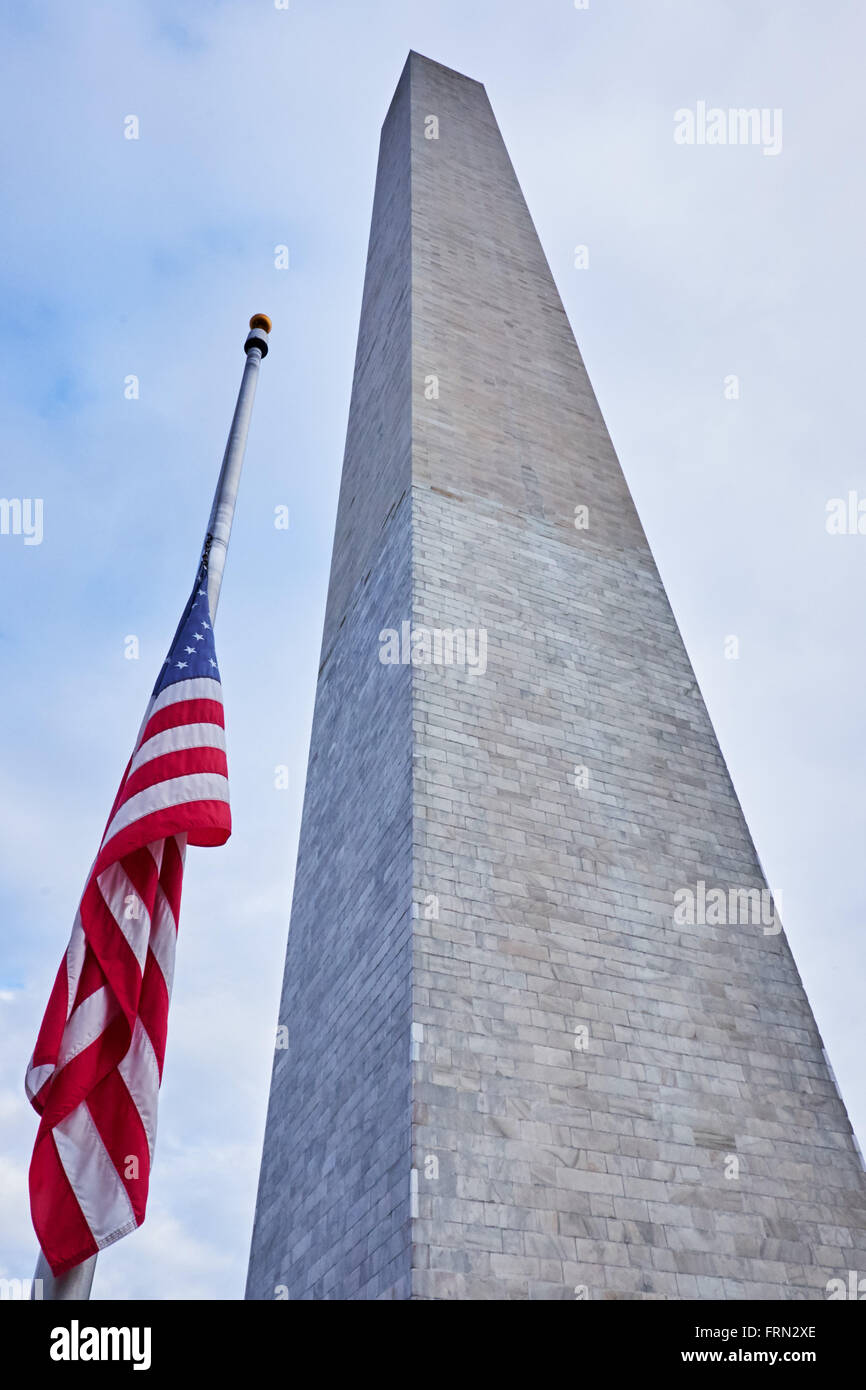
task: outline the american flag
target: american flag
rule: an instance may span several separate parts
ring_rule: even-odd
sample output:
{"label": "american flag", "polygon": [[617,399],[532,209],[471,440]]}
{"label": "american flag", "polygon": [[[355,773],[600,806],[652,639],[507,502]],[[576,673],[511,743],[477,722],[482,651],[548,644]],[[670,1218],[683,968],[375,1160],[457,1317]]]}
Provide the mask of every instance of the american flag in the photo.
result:
{"label": "american flag", "polygon": [[206,548],[196,582],[155,687],[80,902],[67,951],[55,981],[26,1078],[27,1095],[41,1117],[30,1168],[31,1213],[41,1247],[56,1277],[140,1226],[144,1218],[155,1141],[158,1091],[162,1076],[186,845],[222,845],[231,833],[221,687],[208,602]]}

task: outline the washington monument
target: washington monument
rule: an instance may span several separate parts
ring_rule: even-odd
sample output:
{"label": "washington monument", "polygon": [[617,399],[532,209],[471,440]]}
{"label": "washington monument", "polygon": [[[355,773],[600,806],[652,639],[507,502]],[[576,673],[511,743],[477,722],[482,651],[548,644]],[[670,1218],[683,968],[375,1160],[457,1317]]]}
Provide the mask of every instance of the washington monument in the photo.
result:
{"label": "washington monument", "polygon": [[666,595],[483,85],[412,53],[384,121],[322,648],[285,977],[247,1290],[253,1299],[827,1299],[830,1283],[866,1269],[866,1182],[850,1124]]}

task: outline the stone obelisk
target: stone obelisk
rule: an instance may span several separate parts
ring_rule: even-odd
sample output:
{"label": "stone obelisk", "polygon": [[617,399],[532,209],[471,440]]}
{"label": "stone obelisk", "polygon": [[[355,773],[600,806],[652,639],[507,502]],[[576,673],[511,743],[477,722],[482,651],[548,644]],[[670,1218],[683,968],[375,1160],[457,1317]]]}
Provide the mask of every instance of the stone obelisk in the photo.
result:
{"label": "stone obelisk", "polygon": [[483,86],[417,54],[410,54],[383,128],[321,659],[290,933],[247,1291],[253,1299],[824,1299],[829,1281],[866,1268],[866,1182],[847,1116],[668,601]]}

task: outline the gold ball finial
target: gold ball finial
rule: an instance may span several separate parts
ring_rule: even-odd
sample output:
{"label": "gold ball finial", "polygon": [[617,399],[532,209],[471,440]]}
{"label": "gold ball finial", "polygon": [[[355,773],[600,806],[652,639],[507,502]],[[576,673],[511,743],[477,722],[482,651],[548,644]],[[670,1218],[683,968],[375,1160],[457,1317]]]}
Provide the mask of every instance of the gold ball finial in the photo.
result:
{"label": "gold ball finial", "polygon": [[266,333],[270,333],[272,329],[272,323],[270,318],[266,314],[258,313],[251,317],[249,325],[251,330],[259,328],[263,329]]}

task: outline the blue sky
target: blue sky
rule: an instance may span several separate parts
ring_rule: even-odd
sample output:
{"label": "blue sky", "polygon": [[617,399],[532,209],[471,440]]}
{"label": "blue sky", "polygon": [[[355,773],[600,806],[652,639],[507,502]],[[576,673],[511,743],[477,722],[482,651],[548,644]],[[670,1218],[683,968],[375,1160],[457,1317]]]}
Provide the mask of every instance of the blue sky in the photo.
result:
{"label": "blue sky", "polygon": [[[225,849],[189,851],[156,1162],[146,1225],[100,1258],[94,1297],[241,1297],[269,1078],[380,126],[410,47],[485,82],[669,593],[769,881],[782,892],[783,920],[853,1122],[866,1135],[862,1002],[866,980],[862,699],[865,536],[827,534],[826,502],[866,488],[862,390],[864,101],[861,70],[866,14],[845,0],[594,0],[582,11],[570,0],[288,2],[85,4],[19,4],[2,18],[5,219],[0,301],[3,497],[43,498],[43,543],[0,534],[1,640],[7,742],[2,766],[0,1000],[0,1275],[27,1277],[36,1258],[25,1185],[36,1120],[23,1098],[22,1075],[104,821],[193,575],[239,378],[247,317],[259,309],[273,315],[272,353],[264,364],[216,634],[226,705],[235,834]],[[697,105],[783,109],[783,150],[676,145],[673,113]],[[290,530],[274,529],[274,507],[290,507]],[[124,659],[126,636],[140,638],[140,660]],[[140,399],[124,399],[127,375],[140,378]],[[139,117],[140,139],[124,139],[126,116]],[[589,268],[574,268],[574,246],[589,247]],[[276,246],[289,246],[290,269],[275,269]],[[276,766],[289,767],[289,790],[274,788]],[[739,400],[725,399],[725,377],[739,377]],[[727,636],[739,637],[739,660],[724,659]]]}

